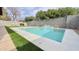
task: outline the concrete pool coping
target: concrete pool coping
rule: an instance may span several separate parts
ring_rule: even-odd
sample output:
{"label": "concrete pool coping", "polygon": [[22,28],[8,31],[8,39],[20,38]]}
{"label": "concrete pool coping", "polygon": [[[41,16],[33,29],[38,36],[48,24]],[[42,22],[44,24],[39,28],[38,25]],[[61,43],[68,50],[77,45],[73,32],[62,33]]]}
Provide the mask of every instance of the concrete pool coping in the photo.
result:
{"label": "concrete pool coping", "polygon": [[62,51],[67,50],[65,51],[69,50],[67,51],[79,50],[79,35],[78,35],[73,31],[75,30],[70,29],[66,29],[64,35],[63,40],[60,44],[60,42],[57,42],[53,40],[47,39],[49,38],[44,38],[40,36],[27,32],[21,30],[18,28],[28,28],[29,27],[21,27],[17,28],[19,27],[14,27],[16,28],[10,28],[25,38],[29,41],[31,42],[42,49],[46,51]]}

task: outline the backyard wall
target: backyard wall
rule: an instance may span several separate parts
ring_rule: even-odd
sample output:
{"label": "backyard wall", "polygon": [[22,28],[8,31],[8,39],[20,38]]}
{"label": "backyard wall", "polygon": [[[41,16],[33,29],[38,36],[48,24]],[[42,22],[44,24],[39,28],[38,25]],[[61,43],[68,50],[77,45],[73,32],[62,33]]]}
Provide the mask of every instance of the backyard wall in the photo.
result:
{"label": "backyard wall", "polygon": [[47,20],[39,21],[33,21],[27,22],[27,25],[30,26],[51,26],[60,27],[64,27],[65,26],[65,22],[64,18],[56,18],[54,19]]}
{"label": "backyard wall", "polygon": [[[23,22],[13,21],[6,21],[0,20],[0,26],[20,26],[20,22],[21,23]],[[26,22],[25,21],[24,26],[27,26]]]}
{"label": "backyard wall", "polygon": [[[49,26],[58,27],[65,28],[69,28],[73,29],[71,28],[76,29],[76,28],[79,29],[79,15],[75,15],[71,16],[72,15],[68,16],[67,15],[67,19],[66,21],[65,17],[58,18],[47,20],[40,21],[42,20],[36,21],[37,20],[32,21],[25,23],[27,22],[24,22],[25,26]],[[0,26],[6,26],[4,25],[9,26],[20,26],[20,22],[14,21],[6,21],[0,20]]]}
{"label": "backyard wall", "polygon": [[28,26],[52,26],[56,27],[69,28],[79,28],[79,15],[69,15],[71,16],[67,16],[67,19],[64,17],[52,19],[48,20],[46,20],[40,21],[42,20],[39,21],[35,21],[37,20],[33,21],[27,22]]}
{"label": "backyard wall", "polygon": [[68,16],[67,19],[67,26],[68,28],[79,29],[79,15],[75,15],[73,16]]}

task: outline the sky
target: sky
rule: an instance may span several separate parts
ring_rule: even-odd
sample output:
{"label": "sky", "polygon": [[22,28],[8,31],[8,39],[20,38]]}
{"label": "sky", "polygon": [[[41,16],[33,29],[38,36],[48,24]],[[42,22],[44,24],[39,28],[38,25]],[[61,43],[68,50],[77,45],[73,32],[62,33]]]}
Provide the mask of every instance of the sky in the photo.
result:
{"label": "sky", "polygon": [[[18,8],[20,12],[20,17],[17,19],[24,20],[25,17],[31,16],[35,16],[37,12],[41,10],[46,11],[49,9],[58,9],[60,7],[18,7]],[[10,11],[8,9],[8,14],[11,15]]]}
{"label": "sky", "polygon": [[38,11],[42,10],[45,11],[49,9],[57,9],[57,7],[19,7],[19,8],[21,15],[22,20],[23,19],[28,16],[35,16],[37,12]]}

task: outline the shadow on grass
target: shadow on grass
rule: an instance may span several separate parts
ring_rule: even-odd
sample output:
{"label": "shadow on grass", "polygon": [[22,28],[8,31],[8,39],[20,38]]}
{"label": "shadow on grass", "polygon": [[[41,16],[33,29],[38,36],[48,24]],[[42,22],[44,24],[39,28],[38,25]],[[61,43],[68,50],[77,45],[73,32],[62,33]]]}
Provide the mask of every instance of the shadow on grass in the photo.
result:
{"label": "shadow on grass", "polygon": [[17,50],[20,51],[43,51],[43,50],[36,46],[30,43],[26,44],[20,47],[17,47]]}
{"label": "shadow on grass", "polygon": [[44,51],[38,47],[30,42],[28,40],[21,36],[17,33],[12,30],[8,27],[5,27],[9,34],[12,39],[12,41],[13,41],[15,45],[17,50],[20,51]]}

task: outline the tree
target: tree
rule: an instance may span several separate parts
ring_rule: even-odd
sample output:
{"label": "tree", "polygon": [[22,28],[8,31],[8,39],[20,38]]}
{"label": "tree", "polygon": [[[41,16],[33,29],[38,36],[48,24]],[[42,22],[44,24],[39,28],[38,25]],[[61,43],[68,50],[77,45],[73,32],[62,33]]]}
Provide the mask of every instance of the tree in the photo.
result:
{"label": "tree", "polygon": [[18,8],[14,7],[8,7],[7,9],[9,10],[10,14],[9,15],[11,16],[12,20],[16,21],[19,16],[20,18],[20,12]]}
{"label": "tree", "polygon": [[25,17],[25,20],[26,22],[35,20],[35,17],[31,16],[27,17]]}
{"label": "tree", "polygon": [[8,14],[8,12],[6,8],[2,8],[2,15],[0,17],[1,20],[11,20],[11,19]]}
{"label": "tree", "polygon": [[59,13],[58,10],[50,9],[48,10],[47,11],[47,15],[50,19],[53,18],[59,17]]}
{"label": "tree", "polygon": [[46,15],[50,18],[53,18],[53,11],[50,9],[48,10]]}
{"label": "tree", "polygon": [[3,8],[3,12],[4,20],[11,20],[10,16],[8,14],[7,8]]}
{"label": "tree", "polygon": [[71,7],[68,7],[64,8],[59,8],[58,11],[60,14],[60,16],[70,15],[74,15],[77,14],[78,10],[77,12],[77,9]]}
{"label": "tree", "polygon": [[66,12],[64,8],[59,8],[58,10],[60,17],[61,17],[65,16]]}
{"label": "tree", "polygon": [[76,14],[77,10],[74,8],[70,7],[66,7],[65,10],[67,14],[68,15],[72,15]]}
{"label": "tree", "polygon": [[[66,20],[67,16],[68,15],[72,15],[79,14],[79,8],[66,7],[66,8],[53,9],[48,9],[47,11],[43,11],[41,10],[36,13],[36,20],[46,20],[49,19],[47,20],[59,17],[65,17]],[[34,19],[29,19],[30,17],[25,18],[28,20],[32,20]]]}
{"label": "tree", "polygon": [[46,11],[41,11],[43,10],[39,11],[36,13],[36,18],[42,20],[49,19],[46,15]]}
{"label": "tree", "polygon": [[79,13],[79,8],[76,8],[77,12],[78,15]]}

